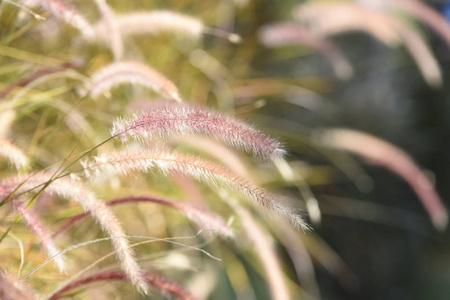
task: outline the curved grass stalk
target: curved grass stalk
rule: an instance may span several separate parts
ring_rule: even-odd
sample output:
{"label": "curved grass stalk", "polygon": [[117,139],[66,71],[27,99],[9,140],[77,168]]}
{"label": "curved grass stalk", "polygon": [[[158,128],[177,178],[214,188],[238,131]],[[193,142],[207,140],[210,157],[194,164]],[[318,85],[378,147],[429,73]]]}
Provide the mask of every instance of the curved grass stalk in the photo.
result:
{"label": "curved grass stalk", "polygon": [[392,0],[392,5],[396,6],[405,11],[411,14],[421,21],[426,24],[434,30],[438,34],[442,37],[450,48],[450,25],[445,18],[429,6],[425,4],[420,1],[414,0]]}
{"label": "curved grass stalk", "polygon": [[338,78],[345,80],[351,78],[353,75],[353,69],[351,65],[342,53],[334,44],[311,31],[303,27],[299,24],[291,23],[277,23],[279,24],[268,25],[262,28],[259,32],[260,39],[267,47],[279,47],[284,45],[295,44],[305,45],[319,52],[331,65]]}
{"label": "curved grass stalk", "polygon": [[[190,203],[162,197],[147,195],[137,196],[128,196],[114,199],[106,202],[106,205],[113,206],[125,204],[142,203],[153,203],[173,208],[173,209],[177,210],[185,215],[194,222],[201,228],[206,229],[211,229],[217,231],[222,237],[232,237],[232,230],[223,220],[220,216],[206,209]],[[55,232],[53,236],[57,235],[66,229],[89,215],[90,213],[86,212],[74,216],[66,220]]]}
{"label": "curved grass stalk", "polygon": [[258,255],[268,280],[268,284],[270,288],[272,299],[277,300],[287,300],[291,299],[289,291],[283,278],[284,278],[283,272],[278,259],[274,250],[272,242],[267,233],[263,231],[263,230],[252,216],[248,210],[238,204],[234,201],[229,201],[229,197],[224,197],[240,218],[242,222],[242,228],[245,232],[247,237],[253,245],[256,253]]}
{"label": "curved grass stalk", "polygon": [[[56,293],[50,296],[47,300],[53,300],[61,298],[64,294],[76,288],[83,287],[88,284],[94,283],[100,281],[109,281],[113,280],[128,281],[128,279],[125,273],[120,271],[108,271],[100,271],[95,273],[76,280],[71,282],[66,286],[61,289]],[[189,300],[194,300],[198,299],[189,292],[185,290],[177,284],[162,277],[148,272],[143,275],[148,285],[159,291],[164,294],[168,294],[173,296],[178,299]]]}
{"label": "curved grass stalk", "polygon": [[5,300],[36,300],[37,296],[33,290],[29,287],[19,278],[0,269],[0,299]]}
{"label": "curved grass stalk", "polygon": [[331,129],[323,132],[323,135],[318,139],[327,146],[352,152],[369,160],[369,162],[380,165],[388,169],[406,181],[414,191],[422,203],[422,204],[429,215],[435,227],[439,230],[443,230],[447,227],[448,221],[448,213],[433,185],[424,173],[407,153],[393,145],[380,139],[365,133],[346,129]]}

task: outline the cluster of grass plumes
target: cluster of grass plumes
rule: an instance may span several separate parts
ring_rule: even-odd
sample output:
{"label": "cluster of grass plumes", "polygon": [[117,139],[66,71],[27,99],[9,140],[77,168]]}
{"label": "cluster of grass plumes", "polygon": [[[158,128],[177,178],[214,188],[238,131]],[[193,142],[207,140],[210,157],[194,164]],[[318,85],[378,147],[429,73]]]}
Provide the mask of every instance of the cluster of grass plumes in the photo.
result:
{"label": "cluster of grass plumes", "polygon": [[[0,93],[0,116],[6,120],[0,126],[0,160],[6,168],[0,172],[0,216],[2,232],[0,239],[1,266],[10,272],[0,274],[0,294],[6,299],[56,299],[79,293],[89,295],[91,286],[100,281],[110,284],[113,291],[101,290],[101,296],[126,295],[131,289],[113,285],[112,281],[125,281],[144,295],[157,292],[181,299],[200,299],[208,297],[219,279],[208,282],[206,292],[188,278],[201,278],[202,267],[192,266],[184,270],[182,261],[201,260],[205,270],[210,266],[218,267],[207,261],[214,255],[206,252],[231,243],[241,229],[226,219],[241,218],[243,228],[260,220],[270,220],[275,216],[287,219],[296,228],[308,228],[295,207],[288,205],[283,196],[260,186],[242,160],[247,157],[242,151],[254,156],[255,167],[281,159],[287,152],[278,140],[233,115],[229,98],[223,96],[229,89],[227,81],[216,76],[221,66],[213,56],[208,58],[216,65],[199,65],[187,59],[195,47],[203,48],[203,34],[226,44],[216,48],[223,51],[240,40],[238,35],[211,22],[212,10],[207,14],[209,22],[181,12],[148,8],[122,15],[110,1],[97,0],[85,6],[58,0],[21,1],[13,20],[24,29],[12,32],[9,38],[18,53],[8,52],[10,57],[4,64],[15,72]],[[263,270],[276,299],[287,299],[290,292],[273,248],[262,252]],[[156,94],[163,99],[146,105],[146,110],[131,117],[124,113],[130,103]],[[195,134],[204,139],[207,150],[184,154],[183,139],[194,140]],[[219,195],[226,188],[230,199],[248,200],[254,207],[255,221],[249,211],[243,212],[246,201],[238,205]],[[175,271],[166,271],[165,265],[158,265],[157,258],[163,258],[175,265]],[[27,46],[37,35],[43,42],[30,50]],[[265,242],[253,244],[257,247],[270,245],[269,239],[261,234]],[[7,252],[13,243],[19,244],[20,252]],[[98,224],[80,232],[89,219]],[[208,86],[215,98],[212,102],[202,86]],[[226,257],[236,255],[225,247],[221,247]],[[228,112],[218,112],[213,106],[228,107]],[[207,158],[209,150],[221,160]],[[269,265],[264,262],[264,252],[270,255]],[[146,243],[131,241],[138,237],[147,239]],[[181,61],[173,68],[166,61]],[[113,251],[108,254],[106,241],[110,242]],[[263,231],[246,229],[249,235]],[[276,266],[276,273],[270,274],[270,266]],[[197,203],[187,202],[195,195]],[[51,261],[58,269],[47,266]]]}

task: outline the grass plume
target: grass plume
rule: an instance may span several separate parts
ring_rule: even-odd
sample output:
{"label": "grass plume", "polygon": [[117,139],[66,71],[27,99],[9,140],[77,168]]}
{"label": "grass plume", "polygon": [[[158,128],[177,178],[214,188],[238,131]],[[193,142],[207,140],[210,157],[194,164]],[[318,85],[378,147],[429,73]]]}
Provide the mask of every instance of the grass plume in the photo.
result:
{"label": "grass plume", "polygon": [[102,94],[108,93],[113,88],[119,85],[126,84],[140,85],[145,86],[162,95],[170,99],[181,102],[178,90],[175,85],[159,72],[148,66],[138,62],[132,61],[125,61],[113,63],[94,73],[91,78],[92,80],[87,88],[91,96],[95,98]]}
{"label": "grass plume", "polygon": [[118,258],[123,269],[131,281],[140,291],[147,292],[147,285],[145,281],[142,277],[142,272],[135,259],[124,232],[119,222],[115,216],[105,203],[101,202],[91,191],[79,183],[67,178],[60,178],[52,182],[52,176],[49,174],[38,174],[30,177],[16,177],[5,180],[2,184],[11,190],[13,190],[20,185],[17,192],[23,192],[47,185],[45,188],[46,193],[54,194],[64,198],[76,200],[86,211],[89,211],[93,218],[99,223],[103,230],[111,236],[116,237],[112,241],[114,247],[117,252]]}
{"label": "grass plume", "polygon": [[125,141],[129,136],[135,139],[148,142],[157,137],[161,137],[180,136],[188,134],[198,134],[211,137],[228,145],[236,148],[245,150],[259,156],[266,158],[278,158],[283,156],[285,151],[279,142],[267,136],[243,122],[236,119],[200,106],[189,105],[184,103],[169,103],[165,104],[157,104],[153,110],[136,115],[130,119],[126,120],[120,118],[113,123],[112,136],[119,135]]}
{"label": "grass plume", "polygon": [[308,228],[296,211],[284,206],[280,203],[279,198],[229,170],[223,167],[207,161],[202,160],[196,157],[188,156],[163,150],[124,150],[126,151],[106,153],[96,157],[93,161],[84,163],[85,170],[92,176],[104,176],[105,172],[113,174],[121,174],[125,175],[140,172],[146,173],[152,171],[159,171],[164,174],[171,173],[179,173],[205,183],[214,189],[218,186],[222,186],[233,189],[240,193],[242,196],[258,206],[266,209],[271,212],[275,212],[288,217],[295,226],[303,228]]}

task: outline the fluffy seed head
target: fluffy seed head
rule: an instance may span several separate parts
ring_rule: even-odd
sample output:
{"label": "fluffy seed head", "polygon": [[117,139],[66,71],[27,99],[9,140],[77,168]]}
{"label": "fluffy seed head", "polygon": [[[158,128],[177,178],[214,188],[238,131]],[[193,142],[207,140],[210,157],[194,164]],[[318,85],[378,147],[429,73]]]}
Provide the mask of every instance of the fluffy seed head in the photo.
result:
{"label": "fluffy seed head", "polygon": [[221,166],[197,158],[163,150],[140,150],[106,153],[95,158],[95,160],[86,164],[86,168],[92,171],[93,176],[101,176],[106,173],[117,174],[132,174],[138,172],[160,171],[164,174],[173,173],[179,173],[205,183],[215,189],[219,187],[223,187],[230,188],[238,192],[245,198],[257,205],[270,211],[278,213],[285,216],[291,220],[294,225],[303,228],[307,227],[297,212],[285,207],[278,201],[278,197],[268,192],[249,181],[237,175],[231,171]]}
{"label": "fluffy seed head", "polygon": [[18,170],[28,165],[28,159],[25,153],[6,139],[4,138],[0,138],[0,156],[3,156],[13,163],[17,169]]}
{"label": "fluffy seed head", "polygon": [[131,248],[128,241],[125,237],[125,233],[116,217],[108,207],[102,202],[88,189],[79,183],[66,178],[59,178],[51,183],[52,175],[50,174],[41,173],[37,175],[26,177],[18,177],[10,178],[2,182],[2,186],[6,187],[8,191],[13,191],[16,187],[22,184],[17,192],[22,192],[41,187],[51,182],[48,186],[46,186],[44,192],[57,195],[64,198],[72,199],[79,203],[87,211],[89,211],[93,218],[99,223],[103,230],[113,237],[112,242],[122,267],[132,283],[141,291],[145,293],[147,290],[147,285],[142,276],[142,272],[135,259]]}
{"label": "fluffy seed head", "polygon": [[153,138],[158,137],[183,136],[189,134],[198,134],[212,137],[235,148],[242,149],[265,158],[278,158],[283,156],[285,151],[281,146],[279,142],[265,135],[248,125],[236,119],[203,107],[178,103],[169,103],[165,104],[156,104],[155,109],[145,113],[139,114],[127,120],[119,119],[114,122],[112,131],[112,135],[119,135],[125,141],[129,137],[146,142],[150,142]]}
{"label": "fluffy seed head", "polygon": [[[30,210],[18,199],[14,199],[12,202],[12,205],[17,213],[21,216],[23,220],[39,241],[47,253],[49,257],[52,257],[59,253],[59,250],[54,243],[49,232],[42,223],[37,215],[36,215]],[[54,262],[58,267],[60,272],[64,272],[65,268],[65,263],[62,255],[54,257]]]}
{"label": "fluffy seed head", "polygon": [[[117,16],[115,20],[116,25],[120,33],[125,36],[130,35],[154,34],[169,33],[177,33],[197,39],[199,39],[203,33],[204,27],[201,21],[193,17],[169,11],[153,11],[149,12],[138,12]],[[98,36],[106,36],[108,33],[105,24],[100,23],[94,28]]]}
{"label": "fluffy seed head", "polygon": [[92,75],[92,82],[87,87],[92,97],[96,98],[100,95],[108,92],[113,88],[119,85],[126,84],[132,84],[143,85],[168,98],[176,101],[181,102],[178,90],[175,85],[160,73],[146,65],[138,62],[130,61],[113,63],[104,68]]}

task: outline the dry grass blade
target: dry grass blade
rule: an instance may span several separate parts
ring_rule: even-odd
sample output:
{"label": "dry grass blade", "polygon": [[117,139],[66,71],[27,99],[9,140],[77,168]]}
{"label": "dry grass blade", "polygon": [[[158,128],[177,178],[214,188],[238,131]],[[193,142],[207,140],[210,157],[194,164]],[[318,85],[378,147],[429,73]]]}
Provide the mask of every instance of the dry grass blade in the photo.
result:
{"label": "dry grass blade", "polygon": [[[111,281],[113,280],[128,281],[126,274],[120,271],[101,271],[85,277],[77,279],[61,289],[58,290],[58,292],[50,296],[47,300],[52,300],[61,298],[64,294],[77,288],[83,287],[90,284],[100,281]],[[197,298],[189,292],[185,290],[177,284],[162,277],[149,273],[142,274],[148,285],[159,291],[164,294],[170,295],[178,299],[189,300],[197,300]]]}
{"label": "dry grass blade", "polygon": [[92,75],[92,81],[87,88],[91,95],[91,96],[95,98],[102,94],[109,92],[114,87],[124,84],[132,84],[143,85],[168,98],[176,101],[181,102],[178,90],[175,85],[160,73],[148,66],[138,62],[130,61],[124,62],[117,62],[109,65]]}
{"label": "dry grass blade", "polygon": [[262,28],[259,33],[260,40],[268,47],[278,47],[291,44],[300,44],[308,46],[317,51],[325,57],[333,67],[334,71],[338,77],[344,80],[352,77],[353,73],[352,67],[348,61],[338,48],[334,46],[334,44],[327,40],[301,26],[300,24],[290,23],[278,23],[280,24],[269,25]]}
{"label": "dry grass blade", "polygon": [[169,103],[165,104],[156,104],[155,109],[135,116],[128,120],[119,119],[113,123],[112,136],[120,135],[124,141],[129,136],[135,139],[148,142],[156,137],[162,137],[179,136],[195,133],[212,137],[233,147],[247,151],[265,158],[278,158],[283,156],[285,152],[278,141],[270,138],[246,124],[236,119],[211,110],[206,108],[186,104]]}
{"label": "dry grass blade", "polygon": [[127,151],[107,153],[97,157],[91,162],[85,163],[85,167],[87,171],[94,171],[93,176],[104,176],[105,172],[115,174],[132,174],[138,172],[160,171],[164,174],[171,173],[180,173],[194,179],[205,183],[215,189],[219,186],[222,186],[236,190],[244,197],[259,206],[288,217],[295,227],[308,228],[296,211],[284,206],[279,202],[279,198],[221,166],[193,157],[162,150],[127,150]]}
{"label": "dry grass blade", "polygon": [[387,142],[365,133],[352,130],[342,129],[325,130],[320,139],[326,145],[358,154],[367,159],[372,163],[378,164],[390,170],[402,178],[408,183],[418,196],[429,215],[435,227],[440,230],[444,230],[447,226],[448,222],[448,216],[447,211],[433,185],[425,174],[408,154],[402,150]]}
{"label": "dry grass blade", "polygon": [[[191,203],[179,201],[172,199],[156,196],[144,195],[142,196],[128,196],[111,200],[105,203],[109,206],[113,206],[125,204],[142,203],[153,203],[173,208],[184,214],[193,221],[198,224],[199,227],[203,229],[212,229],[216,231],[224,237],[230,237],[233,235],[232,230],[224,221],[220,216],[204,208],[198,206]],[[90,214],[86,212],[74,216],[66,220],[56,231],[53,236],[56,236],[70,226],[88,216]]]}
{"label": "dry grass blade", "polygon": [[103,230],[113,237],[118,237],[111,240],[116,251],[122,267],[132,283],[142,292],[147,292],[147,285],[141,274],[141,270],[134,258],[132,250],[129,246],[128,240],[124,237],[125,234],[119,222],[113,213],[104,203],[97,199],[95,195],[89,190],[79,183],[73,181],[66,178],[61,178],[52,182],[52,176],[49,174],[39,174],[34,176],[24,177],[16,177],[5,180],[2,184],[10,190],[13,190],[20,185],[17,192],[25,192],[29,190],[45,186],[45,192],[57,195],[64,198],[73,199],[81,205],[85,210],[90,212],[93,218],[99,223]]}

